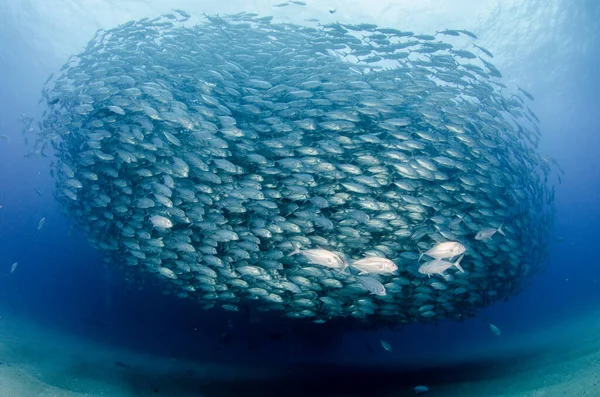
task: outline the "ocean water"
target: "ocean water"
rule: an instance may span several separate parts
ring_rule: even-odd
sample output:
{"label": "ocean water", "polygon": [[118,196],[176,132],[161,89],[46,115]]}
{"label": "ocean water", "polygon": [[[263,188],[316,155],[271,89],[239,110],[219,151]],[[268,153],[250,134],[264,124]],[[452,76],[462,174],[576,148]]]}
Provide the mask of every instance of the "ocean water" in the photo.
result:
{"label": "ocean water", "polygon": [[[593,0],[451,1],[310,1],[275,8],[280,1],[134,1],[14,0],[0,3],[0,135],[0,175],[0,393],[4,396],[163,396],[279,395],[414,395],[416,386],[427,386],[431,396],[600,396],[597,359],[600,349],[593,337],[599,330],[600,277],[596,257],[600,213],[599,118],[600,4]],[[73,227],[50,174],[57,161],[52,149],[46,157],[29,155],[34,151],[34,134],[23,134],[23,115],[40,120],[47,104],[39,104],[46,79],[61,68],[72,55],[83,51],[98,29],[111,29],[127,22],[168,14],[175,8],[184,10],[193,17],[185,24],[203,23],[203,13],[222,16],[244,11],[274,17],[273,21],[318,27],[318,23],[369,24],[429,35],[445,29],[465,29],[478,35],[476,43],[494,53],[493,63],[502,73],[502,82],[513,90],[518,85],[536,98],[528,105],[540,119],[541,139],[537,152],[555,159],[564,171],[559,184],[555,168],[547,185],[555,188],[555,215],[543,271],[527,280],[520,292],[480,310],[475,317],[389,326],[373,321],[358,325],[348,322],[317,323],[280,317],[279,311],[265,314],[251,308],[233,312],[218,309],[204,310],[199,302],[175,296],[162,278],[147,273],[133,282],[120,265],[103,261],[103,255],[88,242],[88,232]],[[490,330],[490,322],[501,330],[500,337]],[[381,339],[390,344],[391,352],[382,347]]]}

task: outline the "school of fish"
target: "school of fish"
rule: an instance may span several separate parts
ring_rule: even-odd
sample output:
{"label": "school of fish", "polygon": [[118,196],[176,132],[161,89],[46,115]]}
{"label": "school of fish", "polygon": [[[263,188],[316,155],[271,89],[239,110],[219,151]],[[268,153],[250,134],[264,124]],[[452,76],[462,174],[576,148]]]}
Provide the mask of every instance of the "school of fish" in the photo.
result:
{"label": "school of fish", "polygon": [[[50,173],[56,178],[56,196],[73,222],[105,256],[106,261],[122,267],[135,280],[150,274],[164,279],[167,292],[199,301],[203,308],[220,307],[233,312],[247,306],[320,323],[336,319],[352,319],[373,324],[396,324],[473,316],[478,309],[517,293],[529,277],[543,268],[554,216],[554,190],[548,187],[556,163],[536,152],[540,137],[539,120],[527,105],[534,98],[521,88],[512,92],[505,86],[488,50],[473,43],[477,36],[465,30],[443,30],[432,36],[367,24],[317,24],[299,26],[248,13],[206,17],[193,25],[183,10],[155,18],[132,21],[109,30],[99,30],[82,53],[72,56],[59,72],[49,78],[41,92],[47,109],[35,129],[30,118],[26,129],[36,137],[32,156],[45,155],[50,146],[56,157]],[[468,40],[466,49],[453,46],[452,39]]]}

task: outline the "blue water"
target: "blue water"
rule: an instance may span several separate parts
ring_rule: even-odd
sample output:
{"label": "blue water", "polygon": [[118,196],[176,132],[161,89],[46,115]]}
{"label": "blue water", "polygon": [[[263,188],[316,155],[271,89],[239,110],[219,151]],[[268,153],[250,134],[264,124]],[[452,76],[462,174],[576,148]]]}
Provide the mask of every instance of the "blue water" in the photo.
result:
{"label": "blue water", "polygon": [[[361,6],[360,2],[307,2],[302,17],[336,18],[346,22],[368,22],[426,33],[447,28],[463,28],[475,31],[483,44],[496,54],[494,61],[509,81],[520,85],[537,97],[532,107],[542,121],[542,137],[540,151],[556,159],[565,171],[561,184],[556,186],[556,217],[553,240],[545,272],[538,274],[521,294],[482,311],[478,317],[459,323],[447,321],[435,326],[418,324],[391,329],[349,330],[334,326],[301,325],[272,318],[257,320],[253,313],[202,312],[195,303],[161,294],[161,281],[150,279],[142,291],[124,281],[122,273],[106,265],[78,230],[69,235],[70,224],[52,195],[53,181],[49,175],[50,159],[27,159],[18,118],[22,113],[38,117],[43,109],[37,106],[42,85],[50,73],[58,69],[72,53],[81,50],[97,28],[109,28],[128,20],[157,15],[177,6],[191,13],[253,11],[291,21],[300,17],[270,7],[271,2],[229,2],[221,8],[213,4],[186,1],[110,2],[80,7],[73,1],[15,1],[0,6],[0,134],[10,135],[12,143],[0,142],[0,312],[34,320],[47,327],[123,348],[169,356],[228,363],[293,364],[307,362],[346,364],[422,365],[448,359],[465,360],[475,351],[485,352],[500,342],[488,329],[488,320],[500,327],[504,336],[530,334],[600,306],[600,272],[597,255],[600,238],[600,77],[600,1],[485,1],[473,10],[465,0],[446,12],[449,1],[424,1],[420,9],[412,8],[407,2],[379,1],[377,7]],[[378,344],[381,337],[393,345],[393,354],[386,353]],[[37,223],[41,217],[47,217],[43,229],[37,232]],[[20,263],[13,274],[8,274],[13,261]],[[336,15],[326,12],[331,6],[337,9]]]}

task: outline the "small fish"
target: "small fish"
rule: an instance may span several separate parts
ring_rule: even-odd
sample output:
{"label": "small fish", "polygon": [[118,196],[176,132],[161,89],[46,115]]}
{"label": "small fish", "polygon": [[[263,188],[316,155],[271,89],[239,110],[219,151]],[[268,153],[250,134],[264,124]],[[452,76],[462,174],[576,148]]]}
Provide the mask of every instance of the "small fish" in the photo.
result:
{"label": "small fish", "polygon": [[179,14],[183,17],[188,19],[191,18],[191,15],[188,13],[180,9],[173,9],[173,11]]}
{"label": "small fish", "polygon": [[336,11],[336,9],[334,8],[330,8],[329,11],[329,13],[334,14]]}
{"label": "small fish", "polygon": [[360,271],[359,275],[366,274],[379,274],[392,273],[398,269],[397,265],[392,261],[388,259],[379,257],[367,257],[354,262],[350,265]]}
{"label": "small fish", "polygon": [[7,135],[0,135],[0,139],[8,143],[12,142],[11,141],[10,137]]}
{"label": "small fish", "polygon": [[489,323],[489,326],[491,330],[496,336],[500,336],[501,334],[501,332],[499,328],[493,324]]}
{"label": "small fish", "polygon": [[459,219],[455,219],[451,221],[449,225],[451,227],[449,228],[454,228],[458,226],[463,220],[466,215],[466,213],[462,215],[458,214],[455,216]]}
{"label": "small fish", "polygon": [[419,267],[418,272],[427,276],[431,278],[431,275],[438,274],[443,276],[445,271],[454,265],[461,273],[464,273],[464,269],[460,266],[460,262],[465,255],[461,255],[454,263],[448,261],[437,259],[428,262],[424,264]]}
{"label": "small fish", "polygon": [[150,218],[152,225],[156,228],[165,228],[165,229],[173,227],[173,224],[171,220],[165,217],[159,215],[155,215]]}
{"label": "small fish", "polygon": [[169,279],[177,279],[177,275],[170,269],[165,267],[161,267],[159,268],[158,269],[158,273],[165,277]]}
{"label": "small fish", "polygon": [[452,36],[458,36],[460,35],[459,31],[455,30],[445,29],[447,30],[440,31],[436,31],[436,35],[438,34],[442,34]]}
{"label": "small fish", "polygon": [[386,341],[382,339],[380,339],[381,347],[382,345],[383,349],[389,352],[392,352],[392,348],[390,344]]}
{"label": "small fish", "polygon": [[496,232],[501,233],[499,234],[505,235],[502,229],[503,224],[501,224],[497,229],[491,228],[485,228],[481,230],[475,235],[475,239],[478,240],[483,240],[491,238]]}
{"label": "small fish", "polygon": [[355,276],[357,282],[364,288],[374,294],[378,296],[386,296],[387,292],[383,284],[376,279],[372,277],[362,276]]}
{"label": "small fish", "polygon": [[534,97],[531,94],[524,90],[520,87],[517,86],[518,90],[522,92],[529,100],[534,101]]}
{"label": "small fish", "polygon": [[37,229],[38,231],[41,230],[41,229],[44,225],[46,218],[44,217],[39,220]]}
{"label": "small fish", "polygon": [[494,57],[492,53],[488,50],[475,44],[472,45],[477,48],[485,54],[491,58],[493,58]]}
{"label": "small fish", "polygon": [[469,31],[465,30],[457,30],[457,32],[461,33],[474,39],[478,39],[478,37],[473,33]]}
{"label": "small fish", "polygon": [[296,246],[294,251],[287,255],[292,256],[297,254],[301,254],[308,258],[312,263],[331,268],[336,269],[340,269],[341,272],[347,267],[347,263],[341,256],[333,252],[327,250],[321,249],[315,249],[301,250]]}
{"label": "small fish", "polygon": [[421,385],[414,387],[413,391],[414,390],[417,394],[420,394],[428,392],[430,389],[426,386]]}
{"label": "small fish", "polygon": [[465,252],[466,248],[461,244],[457,242],[444,242],[436,245],[424,253],[419,256],[419,261],[423,255],[426,255],[436,259],[452,258]]}
{"label": "small fish", "polygon": [[41,197],[42,197],[42,194],[40,190],[38,189],[34,189],[37,194]]}
{"label": "small fish", "polygon": [[18,262],[16,262],[11,265],[10,274],[12,274],[16,269],[18,265]]}

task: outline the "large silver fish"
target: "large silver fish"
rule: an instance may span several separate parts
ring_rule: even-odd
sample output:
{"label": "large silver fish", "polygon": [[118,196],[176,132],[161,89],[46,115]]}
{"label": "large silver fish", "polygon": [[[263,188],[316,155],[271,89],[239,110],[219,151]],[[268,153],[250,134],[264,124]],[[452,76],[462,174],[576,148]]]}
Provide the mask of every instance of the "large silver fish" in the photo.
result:
{"label": "large silver fish", "polygon": [[418,272],[425,275],[429,277],[434,274],[443,275],[446,270],[453,266],[457,268],[462,274],[466,271],[460,266],[460,261],[465,257],[461,255],[455,262],[451,262],[440,259],[435,259],[424,264],[419,267]]}
{"label": "large silver fish", "polygon": [[348,265],[345,261],[341,256],[336,253],[327,250],[321,249],[313,249],[301,250],[298,248],[294,248],[296,249],[287,256],[292,256],[297,254],[301,254],[308,258],[312,263],[331,268],[336,269],[343,270]]}
{"label": "large silver fish", "polygon": [[437,244],[433,247],[426,251],[420,255],[419,259],[424,255],[429,256],[438,260],[442,259],[451,258],[463,254],[466,250],[465,246],[457,242],[453,241],[450,241]]}
{"label": "large silver fish", "polygon": [[365,274],[369,273],[374,274],[381,274],[392,273],[398,269],[397,265],[392,261],[386,258],[378,257],[368,257],[356,261],[351,264],[351,266],[361,271],[359,274]]}

